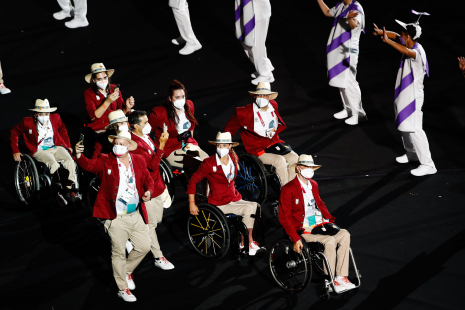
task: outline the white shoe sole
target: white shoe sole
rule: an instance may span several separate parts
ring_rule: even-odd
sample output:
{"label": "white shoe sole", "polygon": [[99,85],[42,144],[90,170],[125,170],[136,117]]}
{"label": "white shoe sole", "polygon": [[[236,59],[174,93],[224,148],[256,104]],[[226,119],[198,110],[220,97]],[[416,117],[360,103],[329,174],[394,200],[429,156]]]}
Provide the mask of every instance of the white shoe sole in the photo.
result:
{"label": "white shoe sole", "polygon": [[65,26],[68,28],[73,29],[82,27],[86,27],[90,24],[89,23],[87,20],[85,23],[78,25],[74,25],[70,26],[68,21],[67,23],[66,21]]}
{"label": "white shoe sole", "polygon": [[125,299],[119,294],[117,294],[119,298],[120,298],[127,302],[133,302],[137,301],[137,299],[131,300]]}
{"label": "white shoe sole", "polygon": [[182,53],[182,48],[179,52],[179,54],[184,55],[189,55],[201,49],[202,47],[202,45],[197,45],[199,46],[195,46],[192,51],[188,52],[189,53],[183,52]]}
{"label": "white shoe sole", "polygon": [[415,171],[413,170],[410,171],[412,175],[416,176],[420,176],[431,175],[437,173],[437,169],[434,169],[434,171],[429,171],[426,173],[420,174],[416,174],[412,171]]}
{"label": "white shoe sole", "polygon": [[4,90],[6,91],[2,91],[0,92],[3,96],[4,95],[11,93],[11,90]]}

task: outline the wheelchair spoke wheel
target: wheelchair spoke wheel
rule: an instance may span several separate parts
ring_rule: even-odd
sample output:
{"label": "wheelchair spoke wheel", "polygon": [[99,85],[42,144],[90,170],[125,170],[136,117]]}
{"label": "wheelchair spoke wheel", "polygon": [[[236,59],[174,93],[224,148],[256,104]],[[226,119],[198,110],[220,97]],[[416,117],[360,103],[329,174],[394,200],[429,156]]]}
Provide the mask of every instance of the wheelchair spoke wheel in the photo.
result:
{"label": "wheelchair spoke wheel", "polygon": [[18,162],[15,169],[15,177],[14,175],[15,188],[18,196],[21,201],[26,204],[29,205],[33,204],[37,202],[39,197],[40,184],[39,183],[40,181],[36,166],[32,158],[27,155],[23,155],[21,162]]}
{"label": "wheelchair spoke wheel", "polygon": [[227,252],[230,245],[230,231],[223,213],[219,209],[214,206],[206,204],[198,204],[199,211],[199,215],[196,216],[190,215],[188,221],[188,233],[190,241],[195,250],[201,255],[208,258],[222,258]]}
{"label": "wheelchair spoke wheel", "polygon": [[302,250],[300,254],[296,253],[293,249],[293,243],[286,239],[276,241],[270,252],[269,263],[272,275],[279,286],[285,290],[295,292],[301,291],[307,286],[311,279],[312,275],[312,270],[308,254],[306,250]]}
{"label": "wheelchair spoke wheel", "polygon": [[164,182],[167,187],[172,201],[174,200],[175,192],[174,176],[172,172],[172,168],[170,164],[165,160],[167,159],[162,159],[159,167],[161,176],[162,176]]}
{"label": "wheelchair spoke wheel", "polygon": [[261,206],[264,202],[267,195],[267,182],[265,169],[261,161],[255,156],[248,154],[243,154],[239,156],[239,171],[237,171],[237,176],[235,180],[235,184],[236,188],[242,196],[244,200],[258,202]]}

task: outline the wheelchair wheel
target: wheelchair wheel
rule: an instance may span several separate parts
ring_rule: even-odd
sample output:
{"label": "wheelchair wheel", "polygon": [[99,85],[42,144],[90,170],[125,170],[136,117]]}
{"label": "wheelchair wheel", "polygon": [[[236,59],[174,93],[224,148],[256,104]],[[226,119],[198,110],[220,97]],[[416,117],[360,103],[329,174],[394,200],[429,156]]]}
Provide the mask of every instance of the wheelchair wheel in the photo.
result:
{"label": "wheelchair wheel", "polygon": [[218,259],[223,257],[228,252],[230,245],[230,233],[229,226],[223,213],[223,212],[213,205],[205,204],[198,204],[199,214],[198,216],[190,215],[188,220],[187,227],[189,239],[195,250],[201,255],[205,257]]}
{"label": "wheelchair wheel", "polygon": [[261,206],[264,202],[267,195],[267,186],[266,171],[262,162],[255,156],[248,154],[243,154],[239,156],[239,165],[240,169],[237,173],[235,184],[236,188],[242,196],[244,200],[258,202]]}
{"label": "wheelchair wheel", "polygon": [[88,186],[87,193],[87,203],[89,210],[90,208],[91,213],[93,213],[94,204],[100,187],[101,182],[99,176],[94,176],[96,177],[92,178]]}
{"label": "wheelchair wheel", "polygon": [[175,191],[174,176],[172,172],[172,168],[170,164],[168,163],[166,159],[162,159],[160,163],[160,173],[166,186],[167,186],[172,202],[174,199]]}
{"label": "wheelchair wheel", "polygon": [[304,248],[299,255],[293,249],[294,244],[289,239],[281,239],[274,244],[270,252],[269,263],[272,275],[279,286],[285,290],[293,292],[297,292],[302,290],[307,286],[311,279],[312,275],[312,268],[307,250]]}
{"label": "wheelchair wheel", "polygon": [[16,192],[20,200],[27,205],[35,204],[39,199],[40,181],[37,169],[35,164],[32,158],[28,155],[23,155],[21,162],[18,162],[16,166],[14,178]]}

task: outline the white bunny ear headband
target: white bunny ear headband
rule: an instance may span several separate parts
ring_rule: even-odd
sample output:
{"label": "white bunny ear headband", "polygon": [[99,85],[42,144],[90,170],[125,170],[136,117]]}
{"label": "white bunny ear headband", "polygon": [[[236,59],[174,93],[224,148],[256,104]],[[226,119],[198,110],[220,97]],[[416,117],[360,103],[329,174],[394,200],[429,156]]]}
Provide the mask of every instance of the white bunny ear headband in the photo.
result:
{"label": "white bunny ear headband", "polygon": [[419,16],[418,20],[414,23],[406,24],[398,20],[394,20],[399,24],[405,29],[407,29],[407,26],[410,25],[414,26],[416,30],[416,34],[414,38],[413,36],[413,40],[415,40],[421,36],[422,30],[419,24],[419,21],[422,15],[427,15],[429,16],[431,14],[424,12],[418,12],[414,10],[411,10],[412,13],[417,15]]}

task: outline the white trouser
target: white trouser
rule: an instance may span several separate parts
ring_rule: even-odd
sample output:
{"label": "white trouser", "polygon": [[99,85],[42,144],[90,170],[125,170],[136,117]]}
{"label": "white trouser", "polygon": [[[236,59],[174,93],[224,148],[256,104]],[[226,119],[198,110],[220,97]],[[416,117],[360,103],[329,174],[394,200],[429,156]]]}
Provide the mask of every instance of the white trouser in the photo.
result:
{"label": "white trouser", "polygon": [[273,75],[272,72],[274,68],[271,63],[271,62],[267,56],[267,50],[265,44],[266,41],[269,23],[270,18],[263,18],[265,19],[255,20],[255,47],[250,47],[246,45],[242,42],[242,45],[246,54],[249,59],[254,65],[259,76],[270,79],[273,79]]}
{"label": "white trouser", "polygon": [[[87,9],[87,0],[73,0],[74,2],[74,18],[81,20],[86,19]],[[71,0],[57,0],[62,10],[68,13],[72,11],[73,9],[72,5],[71,4]]]}
{"label": "white trouser", "polygon": [[357,68],[358,60],[358,55],[351,52],[350,57],[350,71],[347,76],[348,76],[348,83],[346,88],[339,88],[340,93],[343,103],[344,110],[345,110],[350,114],[351,111],[353,116],[358,114],[359,112],[363,114],[365,113],[362,106],[361,93],[360,89],[359,84],[356,79]]}
{"label": "white trouser", "polygon": [[195,45],[200,44],[196,37],[193,31],[190,19],[188,4],[186,0],[181,0],[179,4],[179,9],[175,8],[172,8],[175,19],[180,33],[182,38],[186,41],[186,44]]}
{"label": "white trouser", "polygon": [[416,109],[414,113],[415,121],[415,132],[411,133],[401,132],[403,142],[406,153],[409,160],[419,160],[420,164],[432,167],[435,167],[434,163],[432,159],[426,134],[422,127],[422,122],[423,112],[421,111],[424,99],[421,97],[416,99]]}

